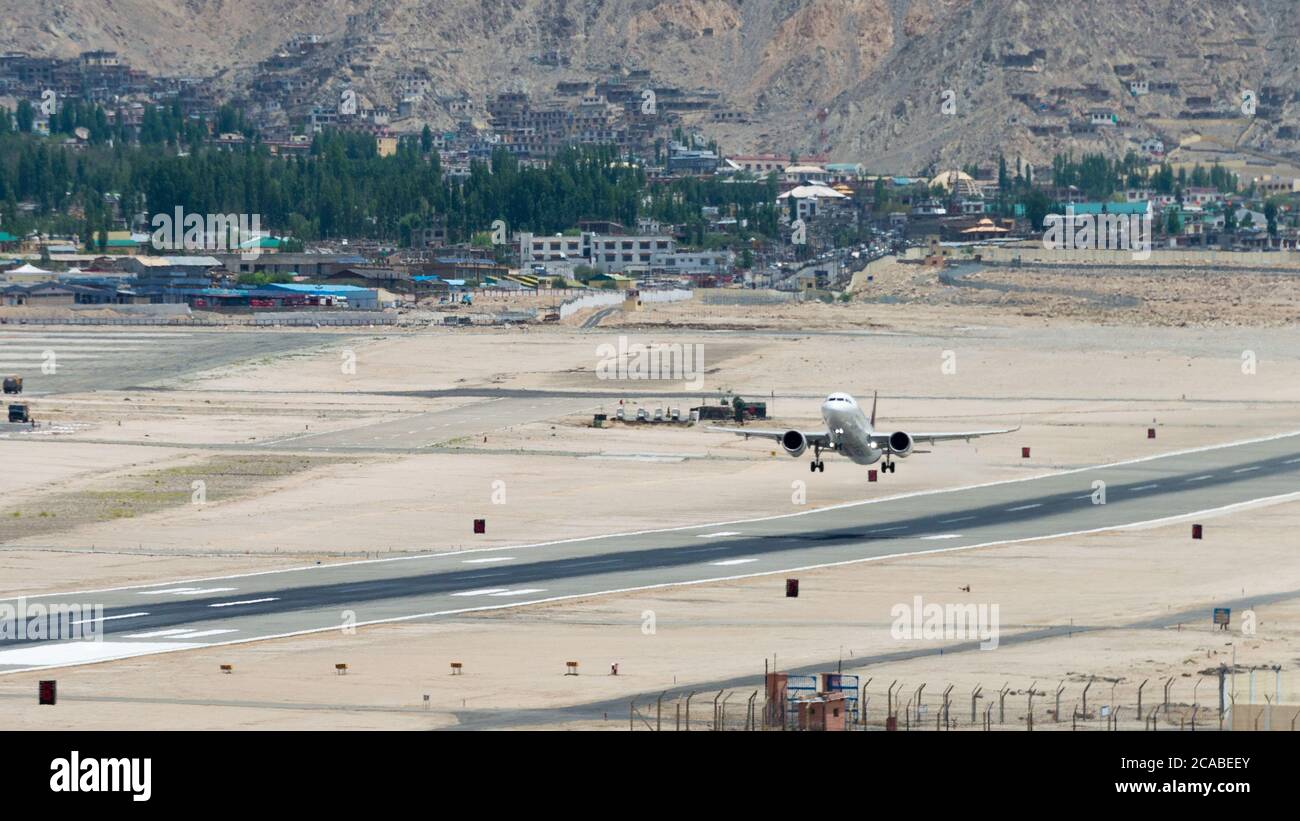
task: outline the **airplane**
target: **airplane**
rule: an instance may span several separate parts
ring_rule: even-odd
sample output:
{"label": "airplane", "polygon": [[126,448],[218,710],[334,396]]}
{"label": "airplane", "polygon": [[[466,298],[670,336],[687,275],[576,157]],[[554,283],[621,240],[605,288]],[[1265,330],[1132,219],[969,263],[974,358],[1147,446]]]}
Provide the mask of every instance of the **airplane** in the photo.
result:
{"label": "airplane", "polygon": [[851,395],[840,392],[832,393],[822,402],[821,409],[826,430],[812,432],[795,430],[782,431],[716,427],[710,426],[708,430],[776,440],[791,457],[800,457],[811,445],[814,455],[809,468],[813,472],[824,472],[824,463],[821,459],[822,450],[838,452],[860,465],[871,465],[883,459],[881,471],[896,473],[896,458],[905,458],[913,453],[929,453],[913,449],[916,444],[963,439],[967,441],[977,437],[1010,433],[1021,428],[957,432],[917,433],[898,431],[890,433],[877,432],[875,428],[878,392],[873,397],[871,413],[869,419]]}

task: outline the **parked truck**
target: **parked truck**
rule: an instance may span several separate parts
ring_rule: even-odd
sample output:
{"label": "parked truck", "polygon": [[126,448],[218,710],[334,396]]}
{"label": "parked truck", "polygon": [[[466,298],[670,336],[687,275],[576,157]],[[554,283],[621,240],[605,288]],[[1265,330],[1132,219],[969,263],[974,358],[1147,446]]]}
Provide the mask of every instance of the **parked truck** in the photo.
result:
{"label": "parked truck", "polygon": [[21,377],[15,376],[8,376],[3,379],[3,394],[18,394],[22,393],[23,385],[23,381]]}

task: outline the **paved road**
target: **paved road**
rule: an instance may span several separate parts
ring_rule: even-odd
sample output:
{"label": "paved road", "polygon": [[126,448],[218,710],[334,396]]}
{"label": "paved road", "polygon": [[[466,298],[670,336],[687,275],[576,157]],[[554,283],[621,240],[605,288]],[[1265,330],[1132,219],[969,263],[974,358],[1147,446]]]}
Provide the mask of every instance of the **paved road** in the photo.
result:
{"label": "paved road", "polygon": [[[516,547],[334,565],[31,599],[28,604],[103,604],[103,642],[0,640],[0,672],[183,649],[384,620],[426,619],[475,609],[494,608],[640,587],[679,584],[1073,533],[1219,509],[1231,505],[1300,492],[1300,433],[1258,441],[1069,472],[1038,478],[898,497],[763,519]],[[1093,504],[1094,480],[1106,482],[1107,504]]]}

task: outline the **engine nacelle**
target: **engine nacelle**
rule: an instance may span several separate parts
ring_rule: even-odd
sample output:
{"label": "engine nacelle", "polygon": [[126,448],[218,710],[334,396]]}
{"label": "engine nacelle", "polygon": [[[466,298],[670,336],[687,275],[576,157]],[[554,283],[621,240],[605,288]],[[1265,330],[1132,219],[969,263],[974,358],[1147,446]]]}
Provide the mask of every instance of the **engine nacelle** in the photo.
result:
{"label": "engine nacelle", "polygon": [[806,438],[800,431],[794,430],[789,430],[782,435],[781,442],[782,447],[790,456],[795,457],[802,455],[807,448],[808,443]]}
{"label": "engine nacelle", "polygon": [[889,440],[889,449],[892,454],[901,458],[909,455],[913,449],[914,442],[911,436],[905,432],[897,431],[890,435]]}

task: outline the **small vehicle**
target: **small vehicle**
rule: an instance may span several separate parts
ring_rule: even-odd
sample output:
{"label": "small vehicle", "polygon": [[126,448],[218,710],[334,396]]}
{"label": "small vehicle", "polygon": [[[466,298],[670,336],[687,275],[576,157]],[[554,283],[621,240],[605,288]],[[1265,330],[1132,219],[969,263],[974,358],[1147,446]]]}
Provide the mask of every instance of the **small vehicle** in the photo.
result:
{"label": "small vehicle", "polygon": [[26,423],[31,421],[28,404],[10,404],[8,408],[8,421],[11,423]]}
{"label": "small vehicle", "polygon": [[22,393],[23,387],[23,378],[15,376],[9,376],[4,378],[3,383],[3,394],[18,394]]}

